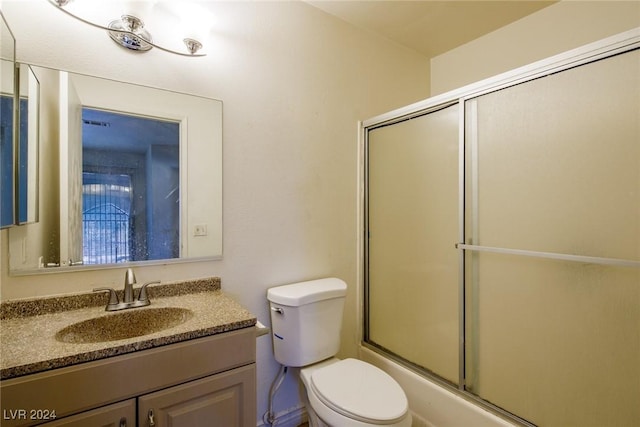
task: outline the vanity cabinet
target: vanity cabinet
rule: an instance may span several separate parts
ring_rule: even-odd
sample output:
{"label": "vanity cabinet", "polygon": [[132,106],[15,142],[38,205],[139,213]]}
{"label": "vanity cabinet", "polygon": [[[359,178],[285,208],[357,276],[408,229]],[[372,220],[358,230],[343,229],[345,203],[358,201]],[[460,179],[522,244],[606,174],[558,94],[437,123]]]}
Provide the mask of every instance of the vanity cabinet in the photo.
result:
{"label": "vanity cabinet", "polygon": [[163,390],[143,396],[138,399],[138,426],[173,427],[190,427],[199,426],[214,427],[247,426],[255,423],[255,417],[247,417],[246,406],[251,406],[255,398],[255,392],[248,387],[255,377],[255,367],[251,365]]}
{"label": "vanity cabinet", "polygon": [[[247,427],[256,425],[255,327],[250,327],[122,355],[10,379],[0,382],[3,410],[2,427],[41,425],[53,426],[116,426],[162,427],[167,426]],[[28,416],[39,411],[55,411],[56,419],[48,422]]]}
{"label": "vanity cabinet", "polygon": [[255,398],[255,393],[251,386],[254,384],[255,372],[254,364],[243,367],[151,393],[135,399],[131,399],[84,412],[43,424],[47,427],[85,427],[89,426],[112,427],[154,426],[191,427],[201,426],[212,427],[247,426],[255,418],[247,409]]}

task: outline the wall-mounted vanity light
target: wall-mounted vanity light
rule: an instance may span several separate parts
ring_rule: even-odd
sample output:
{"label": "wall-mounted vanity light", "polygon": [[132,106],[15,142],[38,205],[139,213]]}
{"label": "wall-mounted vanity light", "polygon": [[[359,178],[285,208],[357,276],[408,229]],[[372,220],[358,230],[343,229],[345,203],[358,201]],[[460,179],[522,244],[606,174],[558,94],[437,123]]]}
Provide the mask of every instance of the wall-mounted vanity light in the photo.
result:
{"label": "wall-mounted vanity light", "polygon": [[190,38],[183,39],[187,52],[181,52],[163,47],[153,42],[153,39],[149,31],[144,27],[144,23],[140,18],[128,14],[122,15],[120,19],[113,20],[106,26],[92,22],[79,16],[74,14],[65,8],[72,0],[47,0],[53,5],[68,15],[84,23],[103,30],[107,31],[111,39],[120,45],[128,49],[140,52],[145,52],[155,47],[156,48],[163,51],[183,56],[194,57],[206,56],[206,54],[196,53],[202,48],[202,44],[197,40]]}

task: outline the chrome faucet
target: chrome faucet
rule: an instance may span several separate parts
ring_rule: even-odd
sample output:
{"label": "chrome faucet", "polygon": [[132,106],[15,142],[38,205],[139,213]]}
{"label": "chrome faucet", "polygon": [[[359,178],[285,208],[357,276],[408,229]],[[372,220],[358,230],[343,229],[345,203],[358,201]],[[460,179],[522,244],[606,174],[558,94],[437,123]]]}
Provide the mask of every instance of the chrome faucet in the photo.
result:
{"label": "chrome faucet", "polygon": [[103,291],[109,291],[109,301],[105,309],[107,311],[116,311],[125,309],[145,306],[151,304],[147,294],[147,286],[153,284],[159,284],[160,281],[147,282],[141,287],[137,298],[134,298],[134,291],[133,286],[136,282],[135,274],[131,268],[128,268],[125,274],[124,293],[123,301],[120,303],[117,293],[113,288],[103,287],[93,289],[94,292]]}
{"label": "chrome faucet", "polygon": [[134,301],[133,285],[136,284],[136,278],[134,273],[132,269],[128,268],[125,274],[124,293],[124,298],[123,303],[130,303]]}

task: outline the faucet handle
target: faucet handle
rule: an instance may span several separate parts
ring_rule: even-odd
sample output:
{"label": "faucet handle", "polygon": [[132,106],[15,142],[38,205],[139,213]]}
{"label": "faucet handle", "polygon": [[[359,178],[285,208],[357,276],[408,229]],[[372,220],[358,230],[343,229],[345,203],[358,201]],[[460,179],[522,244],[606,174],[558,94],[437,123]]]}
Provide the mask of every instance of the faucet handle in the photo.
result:
{"label": "faucet handle", "polygon": [[116,292],[114,289],[106,287],[102,287],[98,288],[94,288],[92,292],[107,291],[110,293],[109,297],[109,301],[107,307],[114,306],[119,304],[119,300]]}
{"label": "faucet handle", "polygon": [[143,285],[140,289],[138,296],[137,301],[142,302],[149,302],[149,300],[146,289],[148,285],[155,284],[160,284],[160,281],[152,281],[144,284]]}

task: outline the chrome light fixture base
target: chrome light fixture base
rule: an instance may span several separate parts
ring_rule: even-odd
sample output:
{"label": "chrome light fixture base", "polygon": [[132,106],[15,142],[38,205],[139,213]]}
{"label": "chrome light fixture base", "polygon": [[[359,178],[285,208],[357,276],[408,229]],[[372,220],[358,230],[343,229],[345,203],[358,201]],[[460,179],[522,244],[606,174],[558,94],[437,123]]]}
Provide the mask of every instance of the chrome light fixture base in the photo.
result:
{"label": "chrome light fixture base", "polygon": [[144,28],[144,24],[142,20],[132,15],[123,15],[120,20],[114,20],[109,23],[108,28],[113,31],[108,32],[111,39],[120,45],[128,49],[138,51],[145,52],[149,50],[153,47],[151,34]]}
{"label": "chrome light fixture base", "polygon": [[200,42],[194,39],[186,38],[183,41],[187,49],[188,53],[180,52],[166,48],[154,43],[150,33],[144,27],[143,21],[137,17],[130,15],[123,15],[120,19],[111,21],[107,27],[87,20],[70,12],[64,8],[71,0],[48,0],[49,3],[68,15],[88,25],[107,31],[110,37],[113,41],[126,48],[138,52],[145,52],[155,47],[160,50],[177,55],[191,57],[201,57],[207,54],[197,53],[203,46]]}

